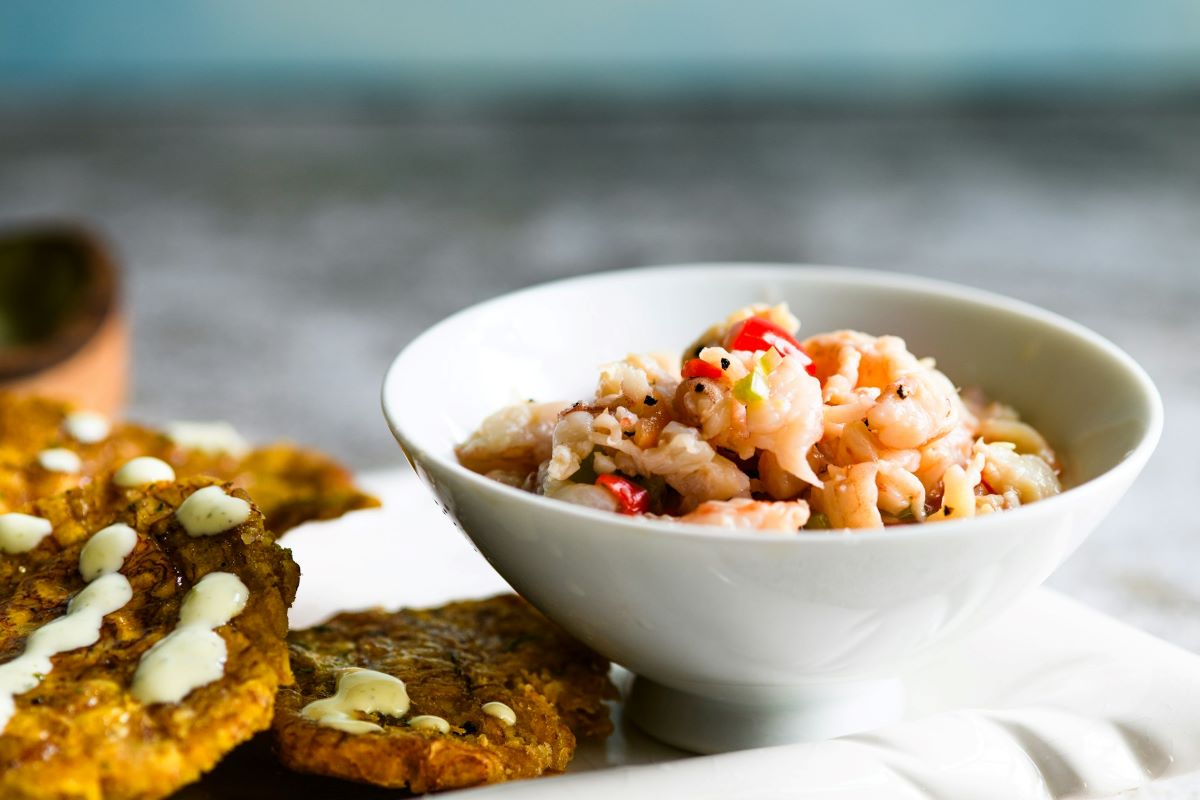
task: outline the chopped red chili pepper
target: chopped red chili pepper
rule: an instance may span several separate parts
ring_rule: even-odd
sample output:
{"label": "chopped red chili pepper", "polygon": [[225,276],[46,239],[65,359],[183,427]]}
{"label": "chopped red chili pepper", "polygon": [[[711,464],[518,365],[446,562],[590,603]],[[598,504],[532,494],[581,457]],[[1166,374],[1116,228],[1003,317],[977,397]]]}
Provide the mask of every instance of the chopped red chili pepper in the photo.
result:
{"label": "chopped red chili pepper", "polygon": [[718,379],[722,377],[723,371],[715,365],[698,358],[688,360],[683,366],[682,371],[682,376],[684,380],[688,380],[696,378],[703,378]]}
{"label": "chopped red chili pepper", "polygon": [[764,351],[774,347],[781,356],[799,356],[805,363],[808,374],[815,376],[816,372],[815,365],[794,337],[781,327],[763,317],[750,317],[735,324],[726,336],[725,345],[727,350]]}
{"label": "chopped red chili pepper", "polygon": [[645,513],[649,503],[649,491],[624,477],[611,473],[598,476],[594,484],[603,487],[612,493],[617,500],[622,514],[633,515]]}

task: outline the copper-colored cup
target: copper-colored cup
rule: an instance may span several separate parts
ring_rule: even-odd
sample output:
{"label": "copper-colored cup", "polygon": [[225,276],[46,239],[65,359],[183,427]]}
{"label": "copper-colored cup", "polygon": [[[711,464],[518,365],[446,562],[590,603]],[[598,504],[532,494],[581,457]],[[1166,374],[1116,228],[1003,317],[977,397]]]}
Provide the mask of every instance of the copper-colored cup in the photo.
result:
{"label": "copper-colored cup", "polygon": [[81,406],[115,416],[121,410],[126,394],[129,366],[129,331],[120,307],[118,269],[107,249],[93,233],[70,225],[0,231],[0,390],[36,393],[70,400]]}

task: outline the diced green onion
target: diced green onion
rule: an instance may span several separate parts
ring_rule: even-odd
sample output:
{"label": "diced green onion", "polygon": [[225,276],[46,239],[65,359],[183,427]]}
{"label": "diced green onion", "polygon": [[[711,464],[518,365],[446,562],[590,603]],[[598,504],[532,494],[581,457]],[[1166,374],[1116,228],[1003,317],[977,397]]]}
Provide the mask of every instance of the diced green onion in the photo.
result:
{"label": "diced green onion", "polygon": [[830,522],[826,514],[820,513],[816,513],[811,515],[807,523],[805,524],[804,529],[809,530],[825,530],[830,528]]}
{"label": "diced green onion", "polygon": [[764,374],[769,374],[777,368],[784,358],[774,347],[768,350],[759,358],[758,362]]}
{"label": "diced green onion", "polygon": [[745,404],[760,402],[766,399],[769,394],[769,390],[765,375],[760,369],[756,368],[752,372],[736,382],[733,388],[733,392],[736,399]]}

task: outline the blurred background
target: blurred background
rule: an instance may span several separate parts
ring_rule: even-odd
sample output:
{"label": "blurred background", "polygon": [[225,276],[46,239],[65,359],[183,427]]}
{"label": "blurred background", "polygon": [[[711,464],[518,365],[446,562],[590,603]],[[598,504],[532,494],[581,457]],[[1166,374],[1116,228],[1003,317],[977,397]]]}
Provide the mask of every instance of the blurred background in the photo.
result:
{"label": "blurred background", "polygon": [[1200,5],[1192,0],[1010,0],[987,2],[609,2],[217,1],[7,2],[0,9],[0,226],[52,220],[82,222],[104,235],[120,261],[134,350],[128,414],[141,419],[226,418],[253,439],[295,438],[325,448],[361,470],[402,462],[378,412],[377,389],[388,360],[416,333],[456,309],[518,287],[575,273],[693,260],[813,262],[912,272],[999,291],[1062,312],[1116,341],[1149,369],[1166,396],[1169,422],[1164,444],[1128,501],[1054,579],[1054,585],[1169,639],[1200,650],[1200,594],[1194,590],[1200,537],[1186,502],[1200,482],[1193,446],[1200,428]]}

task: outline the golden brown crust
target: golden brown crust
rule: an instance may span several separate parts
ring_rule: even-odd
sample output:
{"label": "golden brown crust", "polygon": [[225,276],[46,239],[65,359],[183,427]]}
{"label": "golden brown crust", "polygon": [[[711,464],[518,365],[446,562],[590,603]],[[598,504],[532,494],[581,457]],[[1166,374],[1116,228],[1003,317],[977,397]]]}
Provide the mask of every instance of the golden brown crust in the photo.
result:
{"label": "golden brown crust", "polygon": [[[79,554],[89,535],[114,522],[124,522],[137,530],[138,542],[121,569],[134,590],[129,604],[105,618],[98,643],[53,657],[53,670],[32,690],[16,697],[16,711],[0,737],[0,798],[80,798],[84,800],[145,800],[162,797],[197,778],[233,747],[269,725],[273,698],[279,685],[291,681],[286,648],[287,611],[297,588],[299,572],[288,551],[277,546],[263,528],[261,512],[254,508],[248,521],[221,535],[190,537],[178,524],[173,513],[186,496],[213,481],[201,478],[126,491],[101,482],[42,499],[20,510],[51,520],[55,530],[31,552],[0,557],[0,662],[18,656],[30,631],[64,613],[67,601],[84,586],[78,572]],[[248,605],[229,624],[217,629],[229,651],[223,678],[190,693],[180,704],[141,705],[128,690],[141,655],[175,627],[183,597],[201,576],[220,570],[235,573],[249,589]],[[245,499],[247,495],[226,485],[226,490]]]}
{"label": "golden brown crust", "polygon": [[[576,642],[513,594],[485,600],[460,602],[433,609],[386,612],[380,609],[338,615],[320,626],[288,635],[295,685],[279,690],[273,727],[279,758],[292,769],[344,778],[422,793],[563,771],[574,752],[576,737],[604,736],[612,731],[605,700],[617,695],[607,676],[609,663]],[[383,733],[349,734],[300,718],[299,711],[310,702],[334,694],[338,673],[348,667],[370,668],[405,680],[412,705],[405,719],[424,714],[440,716],[453,726],[449,734],[412,729],[404,721],[378,715],[365,716],[385,728]],[[516,711],[517,723],[511,727],[482,712],[483,703],[501,701]]]}
{"label": "golden brown crust", "polygon": [[[24,503],[96,480],[104,480],[129,459],[142,455],[157,457],[172,465],[178,477],[205,475],[231,482],[248,491],[267,517],[269,530],[277,536],[304,522],[335,518],[351,511],[378,506],[378,500],[358,490],[349,471],[323,454],[289,445],[276,445],[251,451],[245,455],[212,454],[176,445],[164,433],[132,423],[116,423],[106,439],[89,445],[73,440],[63,428],[71,408],[67,403],[40,397],[0,393],[0,512],[15,509]],[[82,471],[72,474],[47,471],[38,463],[38,454],[46,448],[67,447],[81,457]]]}

